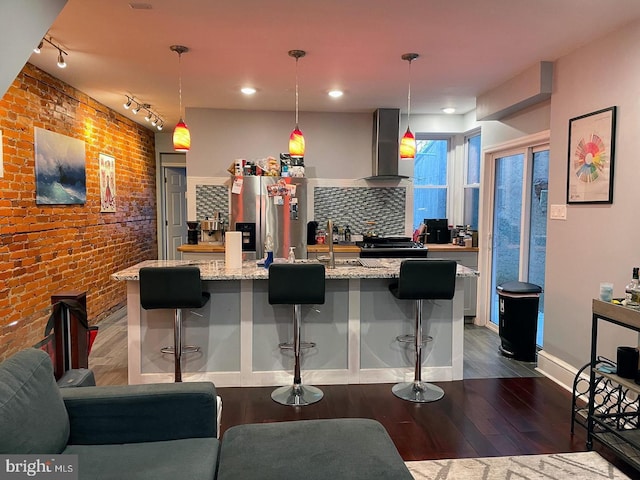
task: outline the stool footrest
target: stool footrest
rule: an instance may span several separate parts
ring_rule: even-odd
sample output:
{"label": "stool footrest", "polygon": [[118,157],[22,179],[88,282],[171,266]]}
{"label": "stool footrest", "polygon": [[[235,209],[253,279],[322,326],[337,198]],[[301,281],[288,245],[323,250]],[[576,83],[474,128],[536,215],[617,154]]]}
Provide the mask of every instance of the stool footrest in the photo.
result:
{"label": "stool footrest", "polygon": [[[409,343],[413,344],[415,341],[415,335],[411,334],[407,334],[409,335],[403,335],[395,337],[397,341],[403,343]],[[430,336],[423,336],[422,339],[422,344],[428,343],[434,339]]]}
{"label": "stool footrest", "polygon": [[[201,348],[198,346],[183,346],[182,349],[182,353],[192,353],[199,352]],[[169,346],[161,348],[161,353],[168,354],[175,354],[175,347],[173,346]]]}
{"label": "stool footrest", "polygon": [[[281,350],[293,350],[294,346],[292,342],[283,342],[278,345]],[[313,342],[306,342],[306,341],[300,343],[300,349],[304,349],[315,348],[317,343]]]}

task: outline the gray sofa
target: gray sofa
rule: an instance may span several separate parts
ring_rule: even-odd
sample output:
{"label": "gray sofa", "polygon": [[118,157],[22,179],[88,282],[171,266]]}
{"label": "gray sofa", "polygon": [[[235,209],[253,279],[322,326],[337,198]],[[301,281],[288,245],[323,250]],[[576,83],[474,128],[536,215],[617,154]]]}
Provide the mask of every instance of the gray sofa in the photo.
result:
{"label": "gray sofa", "polygon": [[412,478],[384,428],[376,421],[364,419],[332,419],[235,426],[226,431],[221,447],[216,435],[217,421],[216,391],[213,384],[206,382],[59,389],[56,383],[49,355],[37,349],[27,349],[0,363],[0,454],[78,454],[80,479],[192,480],[275,479],[408,479]]}

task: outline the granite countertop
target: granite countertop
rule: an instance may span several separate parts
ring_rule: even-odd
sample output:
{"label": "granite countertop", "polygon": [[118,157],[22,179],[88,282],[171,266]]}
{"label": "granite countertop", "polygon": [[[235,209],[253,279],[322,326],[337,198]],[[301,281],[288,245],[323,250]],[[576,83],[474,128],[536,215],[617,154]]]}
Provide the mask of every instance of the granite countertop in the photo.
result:
{"label": "granite countertop", "polygon": [[[225,269],[223,260],[149,260],[112,274],[111,279],[121,281],[137,281],[139,269],[146,266],[170,266],[197,265],[201,271],[202,280],[247,280],[268,279],[268,270],[262,266],[258,266],[255,261],[244,261],[241,269],[229,270]],[[326,279],[376,278],[397,278],[401,259],[377,259],[381,267],[362,267],[358,259],[336,259],[336,268],[332,269],[326,268]],[[457,271],[457,277],[473,277],[478,276],[478,272],[458,264]],[[318,260],[297,260],[296,263],[319,263]]]}
{"label": "granite countertop", "polygon": [[[204,253],[224,253],[225,249],[224,244],[212,244],[200,243],[202,244],[190,245],[186,244],[178,247],[177,250],[181,252]],[[479,252],[478,247],[466,247],[449,244],[428,244],[426,245],[430,252],[447,252],[451,251],[468,252]],[[359,253],[361,249],[355,245],[338,244],[334,246],[334,252],[339,253]],[[325,244],[307,245],[307,251],[310,253],[324,253],[329,251],[328,245]]]}

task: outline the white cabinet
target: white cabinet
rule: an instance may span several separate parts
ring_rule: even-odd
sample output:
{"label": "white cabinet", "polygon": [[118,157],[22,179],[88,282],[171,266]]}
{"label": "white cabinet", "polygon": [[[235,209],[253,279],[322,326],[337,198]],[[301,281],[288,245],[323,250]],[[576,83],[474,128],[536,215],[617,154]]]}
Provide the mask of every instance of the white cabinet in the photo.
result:
{"label": "white cabinet", "polygon": [[[457,251],[453,250],[447,251],[430,251],[428,258],[440,258],[449,260],[453,260],[462,265],[477,270],[478,264],[478,253],[474,251]],[[477,277],[464,277],[464,290],[465,294],[464,301],[464,316],[476,317],[477,295]]]}

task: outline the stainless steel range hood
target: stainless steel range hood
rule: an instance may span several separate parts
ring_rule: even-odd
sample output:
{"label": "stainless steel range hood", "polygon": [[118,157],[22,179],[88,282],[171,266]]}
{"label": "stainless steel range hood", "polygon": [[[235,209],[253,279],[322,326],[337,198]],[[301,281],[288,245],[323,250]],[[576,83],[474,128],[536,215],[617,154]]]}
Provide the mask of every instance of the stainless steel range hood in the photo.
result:
{"label": "stainless steel range hood", "polygon": [[372,176],[366,177],[365,180],[397,180],[409,177],[398,174],[399,142],[399,127],[400,109],[392,109],[380,108],[375,111],[373,115],[373,131]]}

